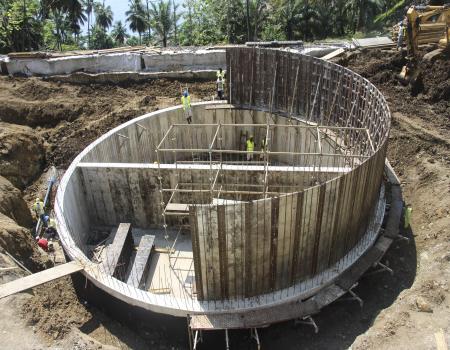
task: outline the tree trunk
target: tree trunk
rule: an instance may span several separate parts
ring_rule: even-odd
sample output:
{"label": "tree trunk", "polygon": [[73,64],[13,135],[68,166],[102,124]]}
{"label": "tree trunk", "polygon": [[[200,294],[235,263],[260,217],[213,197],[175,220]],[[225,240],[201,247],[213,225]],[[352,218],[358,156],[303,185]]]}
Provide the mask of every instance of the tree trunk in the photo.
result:
{"label": "tree trunk", "polygon": [[250,32],[250,16],[249,1],[251,0],[246,0],[246,11],[247,29],[247,41],[251,41]]}
{"label": "tree trunk", "polygon": [[147,16],[148,35],[148,41],[150,44],[151,30],[150,25],[150,21],[149,4],[149,0],[146,0]]}
{"label": "tree trunk", "polygon": [[90,49],[91,45],[90,27],[90,11],[88,14],[88,29],[87,27],[88,31],[88,49]]}

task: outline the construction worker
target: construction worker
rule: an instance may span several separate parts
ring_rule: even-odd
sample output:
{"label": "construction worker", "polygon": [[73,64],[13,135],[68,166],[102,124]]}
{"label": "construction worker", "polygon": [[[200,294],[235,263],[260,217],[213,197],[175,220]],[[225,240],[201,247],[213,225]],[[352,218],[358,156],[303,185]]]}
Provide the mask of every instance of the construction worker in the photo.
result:
{"label": "construction worker", "polygon": [[46,238],[51,239],[55,239],[57,235],[56,225],[56,221],[52,218],[47,215],[45,215],[43,219],[43,221],[45,229],[45,234]]}
{"label": "construction worker", "polygon": [[181,98],[182,105],[183,107],[184,115],[186,119],[188,124],[191,124],[192,122],[192,116],[191,101],[190,96],[187,90],[185,90]]}
{"label": "construction worker", "polygon": [[34,204],[33,205],[33,209],[35,213],[36,217],[36,219],[43,219],[44,213],[45,215],[44,204],[39,197],[37,197]]}
{"label": "construction worker", "polygon": [[224,82],[222,77],[220,75],[217,79],[216,83],[217,89],[217,95],[219,100],[222,100],[224,95]]}
{"label": "construction worker", "polygon": [[46,252],[48,252],[48,240],[44,238],[42,238],[38,236],[36,236],[36,241],[39,247],[40,247]]}
{"label": "construction worker", "polygon": [[225,79],[225,72],[221,69],[223,68],[219,68],[219,69],[216,74],[217,78],[222,78],[223,82]]}
{"label": "construction worker", "polygon": [[249,139],[246,142],[247,160],[248,161],[249,161],[253,160],[253,154],[255,145],[254,142],[252,134]]}
{"label": "construction worker", "polygon": [[[261,141],[261,152],[264,152],[266,151],[266,141],[264,137]],[[260,160],[264,160],[264,154],[262,153],[260,155]]]}
{"label": "construction worker", "polygon": [[409,228],[411,223],[412,209],[411,205],[409,203],[404,209],[404,228],[405,230]]}
{"label": "construction worker", "polygon": [[405,24],[407,20],[406,15],[405,18],[401,21],[398,24],[399,29],[398,33],[397,46],[397,50],[402,50],[404,34],[405,34]]}

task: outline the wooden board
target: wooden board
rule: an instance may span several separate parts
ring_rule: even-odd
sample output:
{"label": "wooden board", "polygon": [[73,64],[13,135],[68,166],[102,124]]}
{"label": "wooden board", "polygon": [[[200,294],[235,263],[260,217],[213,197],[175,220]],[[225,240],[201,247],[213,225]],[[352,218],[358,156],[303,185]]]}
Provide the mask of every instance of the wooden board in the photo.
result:
{"label": "wooden board", "polygon": [[328,60],[338,56],[345,52],[345,50],[344,48],[340,48],[322,57],[321,58],[321,59],[326,60]]}
{"label": "wooden board", "polygon": [[6,297],[10,295],[15,294],[51,281],[80,271],[85,268],[77,262],[73,261],[68,263],[57,266],[34,274],[24,277],[2,285],[0,285],[0,299]]}
{"label": "wooden board", "polygon": [[166,207],[166,211],[180,212],[184,212],[188,213],[189,211],[189,204],[173,203],[169,203]]}

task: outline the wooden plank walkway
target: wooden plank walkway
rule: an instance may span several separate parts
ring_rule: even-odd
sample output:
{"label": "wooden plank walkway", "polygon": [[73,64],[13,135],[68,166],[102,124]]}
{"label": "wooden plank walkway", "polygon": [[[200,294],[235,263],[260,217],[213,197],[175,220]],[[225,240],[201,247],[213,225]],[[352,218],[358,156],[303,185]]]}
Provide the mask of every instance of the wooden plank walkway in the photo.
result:
{"label": "wooden plank walkway", "polygon": [[150,265],[151,258],[151,254],[154,247],[155,235],[144,235],[141,240],[138,246],[137,251],[132,268],[127,281],[127,284],[134,286],[136,288],[142,288],[144,287]]}
{"label": "wooden plank walkway", "polygon": [[68,263],[57,266],[34,274],[15,280],[11,282],[0,285],[0,299],[16,293],[22,292],[29,289],[65,276],[78,272],[85,268],[77,262],[73,261]]}

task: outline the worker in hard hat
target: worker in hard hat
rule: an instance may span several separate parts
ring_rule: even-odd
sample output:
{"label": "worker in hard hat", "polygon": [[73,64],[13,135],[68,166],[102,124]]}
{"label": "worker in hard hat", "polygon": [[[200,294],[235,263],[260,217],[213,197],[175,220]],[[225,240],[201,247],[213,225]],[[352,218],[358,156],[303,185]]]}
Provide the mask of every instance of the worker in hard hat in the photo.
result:
{"label": "worker in hard hat", "polygon": [[57,235],[56,222],[54,219],[47,215],[44,215],[43,220],[44,225],[45,229],[45,234],[46,238],[51,239],[55,239]]}
{"label": "worker in hard hat", "polygon": [[[261,152],[265,152],[266,150],[266,140],[267,139],[263,138],[261,140]],[[261,153],[260,156],[260,160],[264,160],[265,153]]]}
{"label": "worker in hard hat", "polygon": [[250,139],[247,139],[246,143],[247,161],[249,161],[253,160],[253,154],[255,145],[252,134],[249,138]]}
{"label": "worker in hard hat", "polygon": [[39,218],[42,220],[45,213],[44,206],[44,204],[39,197],[37,197],[34,204],[33,205],[33,210],[36,216],[36,219],[40,219]]}
{"label": "worker in hard hat", "polygon": [[183,107],[184,115],[186,119],[188,124],[191,124],[192,122],[192,116],[191,101],[190,96],[187,90],[185,90],[181,98],[182,105]]}
{"label": "worker in hard hat", "polygon": [[224,94],[224,82],[222,77],[220,75],[217,79],[216,83],[217,91],[217,96],[219,100],[223,100]]}

